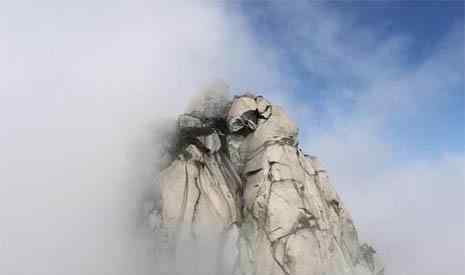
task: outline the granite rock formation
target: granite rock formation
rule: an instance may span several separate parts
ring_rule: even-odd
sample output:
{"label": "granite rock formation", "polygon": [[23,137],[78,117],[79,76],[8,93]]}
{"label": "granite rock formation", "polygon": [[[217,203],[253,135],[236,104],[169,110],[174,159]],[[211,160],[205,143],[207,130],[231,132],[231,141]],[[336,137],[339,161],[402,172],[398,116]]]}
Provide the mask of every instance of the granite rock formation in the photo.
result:
{"label": "granite rock formation", "polygon": [[234,97],[230,102],[214,100],[219,94],[198,101],[186,114],[179,115],[174,148],[171,152],[171,157],[161,172],[158,183],[161,191],[160,230],[164,232],[171,255],[176,258],[187,242],[197,245],[210,244],[209,248],[216,257],[204,274],[266,275],[383,275],[384,271],[373,248],[360,242],[351,215],[330,183],[328,175],[316,157],[305,154],[298,146],[298,128],[281,107],[272,104],[263,97],[249,94]]}

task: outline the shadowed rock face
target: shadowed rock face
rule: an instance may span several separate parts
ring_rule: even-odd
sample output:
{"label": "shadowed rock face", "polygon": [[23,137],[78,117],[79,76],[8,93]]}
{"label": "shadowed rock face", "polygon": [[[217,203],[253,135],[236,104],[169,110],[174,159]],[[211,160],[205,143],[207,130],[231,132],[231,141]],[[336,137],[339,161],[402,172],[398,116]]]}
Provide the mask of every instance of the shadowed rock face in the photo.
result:
{"label": "shadowed rock face", "polygon": [[[304,154],[298,146],[298,127],[279,106],[273,105],[263,97],[251,95],[236,96],[231,102],[221,105],[210,97],[208,102],[216,102],[215,113],[210,107],[194,106],[193,111],[182,115],[178,118],[176,144],[171,163],[162,170],[159,182],[161,191],[160,229],[166,238],[167,247],[172,257],[177,258],[186,243],[202,246],[207,243],[215,259],[202,274],[283,275],[381,275],[384,271],[377,259],[374,249],[365,244],[361,245],[350,214],[329,182],[327,173],[315,157]],[[202,115],[202,108],[208,109],[207,115]]]}

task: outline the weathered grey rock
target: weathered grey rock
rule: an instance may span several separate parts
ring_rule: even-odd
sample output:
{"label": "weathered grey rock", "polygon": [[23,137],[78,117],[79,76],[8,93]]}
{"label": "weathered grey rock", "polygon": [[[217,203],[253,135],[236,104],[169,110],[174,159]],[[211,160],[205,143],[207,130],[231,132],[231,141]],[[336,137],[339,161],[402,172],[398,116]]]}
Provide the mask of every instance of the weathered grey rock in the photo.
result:
{"label": "weathered grey rock", "polygon": [[[298,146],[298,127],[279,106],[273,105],[261,96],[245,95],[234,98],[229,108],[219,107],[209,108],[208,115],[202,115],[202,108],[190,107],[195,111],[180,116],[178,120],[178,132],[179,138],[174,162],[161,172],[160,181],[162,203],[160,227],[167,231],[175,250],[183,247],[183,243],[194,240],[198,242],[207,241],[217,244],[210,247],[218,256],[208,274],[278,275],[383,275],[383,269],[373,249],[367,245],[361,245],[350,214],[329,182],[329,176],[316,157],[305,155]],[[212,110],[224,109],[223,113],[214,113]],[[212,102],[219,102],[212,98],[208,98]]]}

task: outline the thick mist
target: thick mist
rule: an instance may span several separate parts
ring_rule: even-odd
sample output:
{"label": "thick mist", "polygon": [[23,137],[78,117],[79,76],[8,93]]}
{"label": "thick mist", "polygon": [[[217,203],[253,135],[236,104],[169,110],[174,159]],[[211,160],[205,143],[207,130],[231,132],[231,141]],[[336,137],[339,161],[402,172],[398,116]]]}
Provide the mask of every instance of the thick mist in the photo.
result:
{"label": "thick mist", "polygon": [[[241,29],[240,19],[228,20],[234,16],[225,13],[222,6],[208,6],[201,4],[135,1],[82,1],[73,3],[58,1],[17,1],[0,4],[0,34],[4,43],[0,43],[0,126],[0,274],[158,274],[153,254],[154,239],[139,230],[137,215],[141,200],[153,195],[157,156],[157,126],[173,118],[185,109],[191,96],[210,81],[219,78],[243,87],[277,89],[277,83],[265,79],[275,79],[273,70],[263,69],[273,61],[255,54],[249,43],[247,31]],[[247,72],[240,71],[247,66]]]}

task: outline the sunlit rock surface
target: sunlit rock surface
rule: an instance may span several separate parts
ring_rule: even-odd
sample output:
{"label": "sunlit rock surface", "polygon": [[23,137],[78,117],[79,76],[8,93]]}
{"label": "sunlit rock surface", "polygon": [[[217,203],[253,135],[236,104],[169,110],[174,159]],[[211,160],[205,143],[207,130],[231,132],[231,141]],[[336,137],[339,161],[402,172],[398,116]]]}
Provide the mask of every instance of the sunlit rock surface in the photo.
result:
{"label": "sunlit rock surface", "polygon": [[298,128],[281,107],[272,104],[263,97],[246,94],[227,102],[223,86],[217,86],[190,106],[189,112],[178,117],[174,149],[171,153],[171,158],[162,170],[158,182],[161,192],[160,208],[152,222],[165,238],[166,254],[180,265],[187,248],[198,247],[200,251],[214,255],[207,267],[202,267],[201,274],[268,275],[382,275],[384,271],[373,248],[359,242],[358,235],[349,212],[330,183],[326,172],[316,157],[305,154],[298,146]]}

